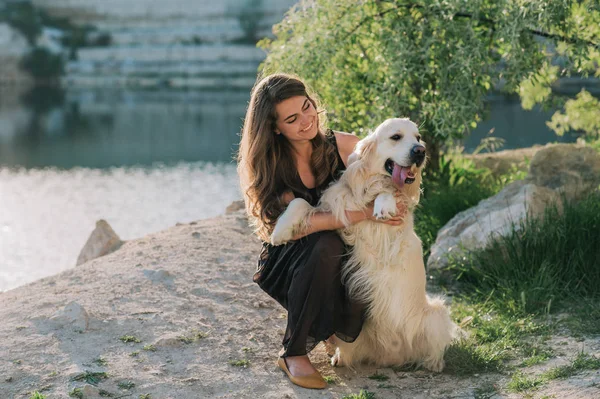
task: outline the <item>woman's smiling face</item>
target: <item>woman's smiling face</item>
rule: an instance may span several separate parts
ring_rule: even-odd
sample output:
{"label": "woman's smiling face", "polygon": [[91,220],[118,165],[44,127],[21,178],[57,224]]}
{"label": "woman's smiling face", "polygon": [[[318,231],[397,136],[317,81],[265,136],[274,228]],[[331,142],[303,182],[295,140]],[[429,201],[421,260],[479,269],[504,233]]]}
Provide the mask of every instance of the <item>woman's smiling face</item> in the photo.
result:
{"label": "woman's smiling face", "polygon": [[305,96],[295,96],[279,102],[275,107],[277,117],[276,124],[276,128],[275,132],[282,135],[291,141],[298,141],[309,140],[315,137],[318,131],[318,118],[317,111],[311,101]]}

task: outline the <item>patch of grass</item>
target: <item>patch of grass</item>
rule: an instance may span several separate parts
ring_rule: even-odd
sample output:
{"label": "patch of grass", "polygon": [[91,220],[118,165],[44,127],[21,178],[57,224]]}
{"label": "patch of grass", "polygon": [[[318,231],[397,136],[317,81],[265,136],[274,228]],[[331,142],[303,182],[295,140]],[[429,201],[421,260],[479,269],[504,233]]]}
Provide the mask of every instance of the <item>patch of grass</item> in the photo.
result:
{"label": "patch of grass", "polygon": [[490,383],[487,383],[480,387],[474,389],[474,399],[489,399],[493,397],[497,394],[497,389],[494,384]]}
{"label": "patch of grass", "polygon": [[201,339],[205,338],[209,335],[208,334],[200,331],[195,330],[192,334],[191,336],[178,336],[177,339],[182,342],[186,344],[190,344]]}
{"label": "patch of grass", "polygon": [[105,372],[95,372],[85,371],[84,373],[76,375],[76,376],[71,379],[74,381],[84,381],[92,385],[97,385],[101,380],[106,379],[108,378],[108,374]]}
{"label": "patch of grass", "polygon": [[546,381],[543,377],[537,376],[528,376],[519,371],[512,375],[512,377],[507,386],[508,390],[512,392],[522,392],[528,390],[535,389],[543,385]]}
{"label": "patch of grass", "polygon": [[389,380],[389,377],[383,374],[380,374],[377,372],[367,378],[378,381],[385,381]]}
{"label": "patch of grass", "polygon": [[34,391],[29,398],[30,399],[46,399],[46,397],[37,391]]}
{"label": "patch of grass", "polygon": [[558,379],[565,379],[574,375],[583,370],[595,370],[600,369],[600,359],[581,352],[573,360],[571,364],[552,368],[541,374],[536,376],[526,376],[523,372],[519,371],[513,374],[510,382],[508,383],[507,388],[511,391],[516,392],[520,392],[537,389],[537,388],[551,380]]}
{"label": "patch of grass", "polygon": [[229,363],[231,366],[247,368],[250,364],[250,361],[246,359],[241,359],[237,360],[230,360]]}
{"label": "patch of grass", "polygon": [[353,394],[344,396],[342,399],[375,399],[375,394],[371,392],[365,390],[361,390],[358,394]]}
{"label": "patch of grass", "polygon": [[583,298],[579,298],[575,301],[571,301],[565,305],[569,312],[569,316],[561,321],[560,324],[568,328],[572,335],[576,337],[579,337],[587,335],[596,334],[600,331],[600,306],[598,306],[598,300]]}
{"label": "patch of grass", "polygon": [[524,314],[544,314],[569,301],[577,301],[583,298],[597,301],[600,297],[600,248],[597,244],[600,240],[600,195],[594,193],[575,204],[563,199],[564,205],[560,211],[557,206],[548,206],[540,218],[529,217],[514,227],[512,232],[502,237],[497,237],[486,249],[472,252],[468,258],[454,259],[451,266],[464,290],[482,300],[489,298],[497,308],[503,308],[508,311]]}
{"label": "patch of grass", "polygon": [[155,352],[157,350],[155,346],[151,344],[147,345],[146,344],[143,348],[143,350],[148,351]]}
{"label": "patch of grass", "polygon": [[242,350],[244,353],[253,353],[254,351],[254,349],[249,347],[243,347]]}
{"label": "patch of grass", "polygon": [[100,397],[114,397],[114,394],[108,391],[101,389],[100,389],[98,393]]}
{"label": "patch of grass", "polygon": [[92,363],[94,363],[99,366],[101,366],[103,367],[108,365],[108,363],[104,358],[100,357],[98,358],[93,360]]}
{"label": "patch of grass", "polygon": [[386,389],[395,388],[395,386],[383,383],[381,383],[377,385],[377,388],[380,389]]}
{"label": "patch of grass", "polygon": [[395,365],[390,367],[394,372],[410,372],[418,370],[419,368],[416,364],[410,363],[406,363],[408,364],[399,365]]}
{"label": "patch of grass", "polygon": [[543,377],[547,379],[561,379],[568,378],[583,370],[595,370],[600,369],[600,359],[594,357],[584,353],[580,352],[572,362],[570,365],[561,366],[550,369],[543,374]]}
{"label": "patch of grass", "polygon": [[150,394],[140,394],[139,397],[139,399],[152,399]]}
{"label": "patch of grass", "polygon": [[525,354],[530,353],[532,345],[526,342],[527,337],[544,335],[549,332],[550,326],[538,321],[532,316],[523,316],[513,313],[496,311],[489,301],[478,302],[471,297],[463,296],[458,296],[453,299],[452,315],[455,320],[468,320],[469,324],[462,327],[468,335],[451,346],[447,351],[445,356],[446,366],[444,372],[451,374],[464,376],[484,372],[497,372],[503,370],[505,361],[515,358],[521,353]]}
{"label": "patch of grass", "polygon": [[533,345],[529,345],[531,346],[526,346],[523,352],[526,357],[519,366],[522,367],[530,367],[534,365],[542,363],[554,357],[554,353],[551,348],[544,348]]}
{"label": "patch of grass", "polygon": [[117,384],[118,388],[122,389],[127,390],[131,389],[135,387],[135,383],[131,382],[133,381],[125,380],[127,381],[119,381]]}
{"label": "patch of grass", "polygon": [[131,357],[138,357],[140,352],[139,351],[135,351],[133,352],[132,352],[128,355]]}
{"label": "patch of grass", "polygon": [[83,391],[79,388],[73,388],[69,393],[69,397],[71,397],[79,399],[83,399]]}
{"label": "patch of grass", "polygon": [[329,384],[337,384],[339,380],[335,377],[329,376],[323,376],[323,379]]}
{"label": "patch of grass", "polygon": [[128,335],[126,335],[121,337],[118,339],[125,343],[129,343],[131,342],[136,343],[140,343],[141,341],[140,339],[134,336]]}

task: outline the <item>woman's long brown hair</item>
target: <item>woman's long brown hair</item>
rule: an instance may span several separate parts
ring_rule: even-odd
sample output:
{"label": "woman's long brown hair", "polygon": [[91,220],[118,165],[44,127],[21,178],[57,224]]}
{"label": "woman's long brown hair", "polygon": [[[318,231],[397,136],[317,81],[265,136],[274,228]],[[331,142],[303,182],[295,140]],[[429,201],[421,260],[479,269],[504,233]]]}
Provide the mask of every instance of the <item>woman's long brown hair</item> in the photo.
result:
{"label": "woman's long brown hair", "polygon": [[[285,74],[272,74],[258,81],[253,88],[243,127],[238,155],[238,172],[247,213],[260,239],[268,242],[276,221],[286,206],[282,195],[289,190],[309,195],[298,174],[295,159],[290,142],[281,134],[275,134],[277,115],[274,107],[282,101],[295,96],[306,96],[317,110],[317,102],[310,96],[304,83],[296,77]],[[313,149],[310,166],[315,178],[317,188],[326,182],[336,169],[338,160],[335,147],[328,142],[323,132],[323,127],[319,126],[318,133],[312,141]]]}

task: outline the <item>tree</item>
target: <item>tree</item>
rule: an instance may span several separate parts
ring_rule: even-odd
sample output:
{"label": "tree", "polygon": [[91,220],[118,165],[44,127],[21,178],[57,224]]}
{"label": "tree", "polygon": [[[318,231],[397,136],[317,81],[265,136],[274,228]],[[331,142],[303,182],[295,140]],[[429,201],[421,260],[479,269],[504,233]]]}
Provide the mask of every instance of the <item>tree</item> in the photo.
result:
{"label": "tree", "polygon": [[[394,116],[407,116],[419,123],[427,143],[434,168],[442,145],[445,141],[464,137],[485,116],[485,97],[494,89],[527,97],[545,72],[544,66],[552,65],[554,55],[559,54],[562,65],[556,75],[565,75],[575,72],[585,74],[589,65],[598,68],[599,24],[594,25],[600,13],[596,0],[586,0],[575,3],[567,0],[327,0],[301,1],[288,12],[282,22],[274,26],[275,39],[263,39],[259,45],[269,53],[262,66],[262,73],[287,72],[298,74],[312,86],[327,107],[332,127],[363,134],[386,118]],[[525,82],[533,82],[530,89]]]}

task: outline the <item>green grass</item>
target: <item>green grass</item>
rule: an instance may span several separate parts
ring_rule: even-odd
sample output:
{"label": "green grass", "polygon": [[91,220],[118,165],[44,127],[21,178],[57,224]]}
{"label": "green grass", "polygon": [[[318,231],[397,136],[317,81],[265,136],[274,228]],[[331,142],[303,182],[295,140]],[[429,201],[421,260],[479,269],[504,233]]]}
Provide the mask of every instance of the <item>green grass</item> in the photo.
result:
{"label": "green grass", "polygon": [[135,383],[131,382],[133,381],[125,380],[127,381],[121,381],[117,383],[118,388],[122,389],[127,390],[131,389],[135,387]]}
{"label": "green grass", "polygon": [[508,390],[512,392],[521,392],[537,388],[544,384],[546,381],[543,377],[539,376],[526,376],[523,372],[519,371],[512,375],[512,377],[507,386]]}
{"label": "green grass", "polygon": [[37,391],[34,391],[29,398],[30,399],[46,399],[46,397]]}
{"label": "green grass", "polygon": [[591,356],[581,352],[574,358],[570,364],[556,367],[550,369],[540,375],[533,375],[529,376],[520,371],[515,372],[507,386],[508,390],[514,392],[520,392],[534,390],[554,379],[566,379],[584,370],[595,370],[600,369],[600,359]]}
{"label": "green grass", "polygon": [[73,388],[69,393],[69,397],[77,398],[79,399],[83,399],[83,393],[81,389],[79,388]]}
{"label": "green grass", "polygon": [[96,385],[103,379],[107,379],[109,375],[105,372],[94,372],[86,371],[83,373],[79,374],[72,378],[73,381],[84,381],[92,385]]}
{"label": "green grass", "polygon": [[371,392],[365,390],[361,390],[358,394],[352,394],[344,396],[342,399],[375,399],[375,394]]}
{"label": "green grass", "polygon": [[446,365],[444,372],[450,374],[463,376],[486,372],[498,372],[504,370],[506,361],[521,357],[529,357],[543,350],[531,345],[528,340],[548,334],[552,327],[530,315],[524,316],[509,312],[497,312],[488,300],[481,302],[467,296],[456,296],[453,301],[451,312],[452,316],[459,324],[461,320],[469,320],[468,324],[462,327],[468,335],[449,347],[445,356]]}
{"label": "green grass", "polygon": [[141,341],[140,339],[134,336],[128,335],[126,335],[119,338],[122,342],[127,343],[133,342],[134,343],[140,343]]}
{"label": "green grass", "polygon": [[492,241],[487,249],[472,252],[469,257],[453,261],[451,268],[456,274],[462,290],[482,300],[490,300],[498,308],[502,308],[506,311],[524,314],[541,314],[548,313],[570,301],[578,301],[583,298],[599,300],[600,296],[600,226],[600,195],[594,194],[576,204],[566,203],[561,213],[556,207],[549,206],[540,219],[528,218],[516,226],[516,231]]}
{"label": "green grass", "polygon": [[337,384],[339,381],[336,377],[328,376],[323,376],[323,379],[329,384]]}
{"label": "green grass", "polygon": [[104,358],[100,357],[98,358],[93,360],[92,363],[94,363],[99,366],[101,366],[103,367],[108,365],[108,363]]}
{"label": "green grass", "polygon": [[242,359],[238,360],[230,360],[229,363],[231,366],[247,368],[250,364],[250,361],[246,359]]}
{"label": "green grass", "polygon": [[143,348],[144,351],[149,351],[153,352],[157,351],[156,347],[154,345],[150,344],[149,345],[145,345]]}
{"label": "green grass", "polygon": [[385,375],[381,374],[378,374],[376,371],[376,373],[370,376],[368,376],[368,378],[373,380],[380,381],[385,381],[389,380],[389,377]]}

